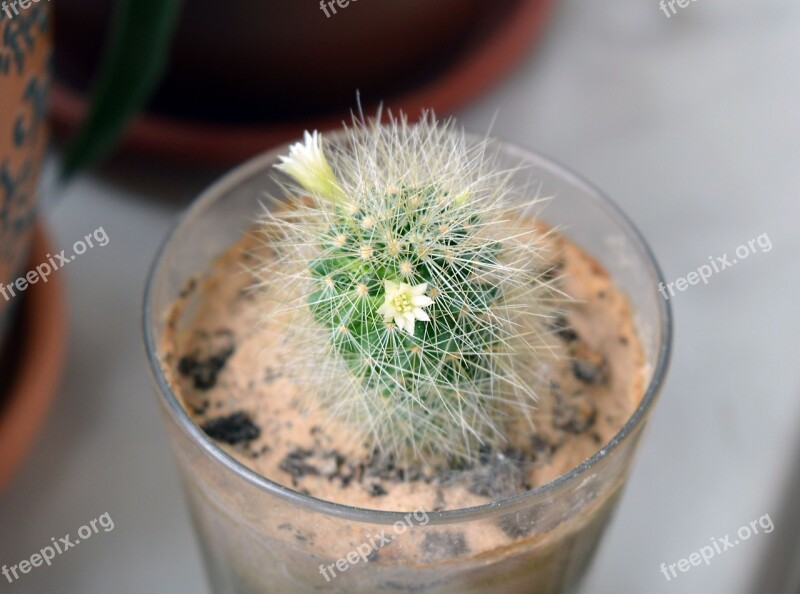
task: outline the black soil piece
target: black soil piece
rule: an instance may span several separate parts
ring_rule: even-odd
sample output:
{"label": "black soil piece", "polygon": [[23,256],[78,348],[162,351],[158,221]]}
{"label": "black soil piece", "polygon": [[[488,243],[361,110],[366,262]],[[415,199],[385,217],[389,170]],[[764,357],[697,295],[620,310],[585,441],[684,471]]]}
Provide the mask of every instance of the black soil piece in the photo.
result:
{"label": "black soil piece", "polygon": [[276,370],[268,366],[265,371],[264,382],[268,384],[272,383],[283,375],[280,370]]}
{"label": "black soil piece", "polygon": [[608,365],[604,356],[600,353],[591,349],[584,344],[578,344],[572,351],[573,358],[572,367],[573,375],[580,381],[586,384],[593,384],[598,385],[607,383],[609,379]]}
{"label": "black soil piece", "polygon": [[208,390],[216,386],[218,374],[224,367],[235,350],[235,342],[233,333],[228,330],[220,330],[209,337],[204,335],[206,342],[199,352],[182,356],[178,363],[178,372],[183,376],[191,378],[195,389],[202,390]]}
{"label": "black soil piece", "polygon": [[200,416],[205,414],[210,406],[210,402],[207,400],[203,400],[199,406],[190,406],[192,411],[196,416]]}
{"label": "black soil piece", "polygon": [[550,283],[557,279],[558,277],[562,275],[563,269],[563,261],[559,260],[552,264],[552,265],[542,272],[541,277],[542,281],[546,283]]}
{"label": "black soil piece", "polygon": [[553,414],[552,423],[555,428],[577,435],[582,434],[590,429],[595,424],[598,412],[595,404],[591,402],[587,396],[583,395],[574,397],[570,402],[562,399],[558,401]]}
{"label": "black soil piece", "polygon": [[343,467],[338,474],[333,477],[339,479],[343,488],[347,488],[352,482],[360,483],[363,477],[365,468],[363,464],[355,464],[350,463]]}
{"label": "black soil piece", "polygon": [[523,468],[524,456],[522,452],[512,449],[508,449],[501,453],[492,453],[490,448],[482,446],[480,456],[480,465],[474,469],[468,490],[473,494],[495,500],[512,496],[530,488],[525,482]]}
{"label": "black soil piece", "polygon": [[604,373],[603,367],[597,365],[591,362],[584,360],[574,360],[572,367],[574,376],[579,380],[588,384],[603,383],[606,377]]}
{"label": "black soil piece", "polygon": [[261,429],[254,423],[248,414],[242,411],[239,411],[232,414],[211,419],[202,425],[201,427],[206,434],[213,439],[232,445],[236,445],[243,442],[249,442],[259,437],[261,433]]}
{"label": "black soil piece", "polygon": [[[281,462],[279,467],[292,476],[294,485],[297,486],[299,480],[305,476],[310,475],[326,477],[330,481],[338,481],[344,489],[353,483],[362,485],[372,497],[387,496],[388,492],[383,485],[389,483],[413,482],[420,480],[431,481],[432,477],[423,475],[417,470],[408,471],[396,465],[392,457],[374,455],[366,462],[351,462],[336,450],[322,449],[318,444],[312,449],[297,449],[288,454]],[[319,431],[318,426],[311,429],[312,435]]]}
{"label": "black soil piece", "polygon": [[372,483],[368,490],[369,494],[373,497],[378,497],[387,495],[388,493],[385,488],[378,483]]}
{"label": "black soil piece", "polygon": [[469,549],[466,543],[464,532],[445,531],[427,532],[421,546],[424,557],[424,561],[428,563],[444,559],[458,557],[468,553]]}
{"label": "black soil piece", "polygon": [[377,450],[373,452],[364,468],[365,476],[379,478],[382,480],[396,483],[408,481],[413,482],[424,478],[419,470],[411,469],[407,469],[397,466],[395,459],[393,455],[382,455]]}
{"label": "black soil piece", "polygon": [[319,475],[319,469],[306,461],[313,456],[313,451],[302,449],[298,449],[291,452],[280,462],[279,467],[283,471],[288,473],[292,476],[293,482],[296,486],[299,479],[308,475]]}
{"label": "black soil piece", "polygon": [[552,455],[558,447],[558,445],[552,443],[538,434],[534,434],[531,438],[532,454],[533,463],[548,463],[551,459]]}
{"label": "black soil piece", "polygon": [[179,295],[180,298],[185,299],[191,295],[196,290],[197,286],[197,279],[191,277],[180,292]]}
{"label": "black soil piece", "polygon": [[555,319],[552,325],[555,334],[565,342],[570,343],[578,340],[579,336],[572,326],[569,323],[568,319],[563,315],[558,315]]}

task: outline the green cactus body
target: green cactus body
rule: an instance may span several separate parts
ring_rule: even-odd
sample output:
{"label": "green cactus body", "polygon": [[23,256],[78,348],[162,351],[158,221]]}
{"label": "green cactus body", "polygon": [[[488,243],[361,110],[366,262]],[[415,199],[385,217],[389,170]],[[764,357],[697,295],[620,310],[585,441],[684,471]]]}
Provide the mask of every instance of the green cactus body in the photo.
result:
{"label": "green cactus body", "polygon": [[300,336],[298,356],[312,359],[307,378],[316,378],[314,392],[331,413],[348,421],[365,442],[402,463],[474,458],[481,443],[503,443],[506,420],[528,414],[534,402],[538,355],[548,347],[543,322],[548,316],[553,293],[542,277],[544,261],[538,235],[515,209],[505,175],[488,167],[484,146],[468,147],[462,135],[431,120],[412,126],[401,120],[388,127],[365,125],[352,130],[348,149],[331,147],[332,165],[328,164],[318,136],[307,136],[305,147],[296,147],[281,167],[301,184],[290,193],[291,207],[265,217],[265,231],[279,257],[261,272],[264,284],[281,283],[285,300],[298,314],[293,321],[296,336]]}
{"label": "green cactus body", "polygon": [[[371,204],[354,214],[338,208],[337,222],[321,247],[322,255],[310,264],[316,287],[309,299],[309,304],[316,320],[327,329],[336,354],[346,362],[351,372],[383,398],[401,397],[413,400],[422,414],[439,417],[447,406],[455,404],[461,393],[468,392],[481,401],[491,395],[490,353],[502,337],[488,313],[500,296],[501,288],[482,281],[497,264],[498,247],[481,252],[463,247],[474,232],[472,225],[479,222],[464,205],[454,205],[432,188],[419,190],[404,188],[376,198]],[[413,332],[403,332],[378,312],[384,300],[386,280],[413,286],[424,284],[435,297],[427,323],[415,323]],[[404,295],[395,299],[399,308],[413,308],[410,300]],[[370,224],[380,214],[384,224]],[[465,220],[454,228],[447,228],[454,221]],[[408,235],[413,232],[419,236],[412,240]]]}

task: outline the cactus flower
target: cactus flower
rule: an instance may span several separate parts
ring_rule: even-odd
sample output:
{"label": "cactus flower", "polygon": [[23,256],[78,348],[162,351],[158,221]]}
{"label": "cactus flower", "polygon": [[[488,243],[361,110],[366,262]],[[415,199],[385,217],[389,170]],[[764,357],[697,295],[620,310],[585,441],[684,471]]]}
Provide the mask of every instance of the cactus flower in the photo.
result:
{"label": "cactus flower", "polygon": [[335,174],[324,153],[322,145],[322,138],[317,131],[310,133],[306,131],[304,135],[304,141],[291,145],[289,156],[280,156],[281,162],[276,167],[293,178],[304,188],[312,193],[333,201],[340,201],[344,195]]}
{"label": "cactus flower", "polygon": [[415,320],[430,321],[429,315],[422,309],[433,304],[433,300],[425,294],[428,284],[424,283],[414,286],[403,283],[397,283],[385,280],[385,301],[377,311],[385,317],[385,321],[393,320],[399,329],[404,330],[413,336]]}

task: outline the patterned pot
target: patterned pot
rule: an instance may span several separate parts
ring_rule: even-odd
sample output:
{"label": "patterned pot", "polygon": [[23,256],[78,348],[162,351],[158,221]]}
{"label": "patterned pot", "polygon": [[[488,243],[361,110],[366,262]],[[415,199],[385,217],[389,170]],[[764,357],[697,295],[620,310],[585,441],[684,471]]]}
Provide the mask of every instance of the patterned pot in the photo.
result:
{"label": "patterned pot", "polygon": [[47,99],[49,93],[52,44],[50,32],[51,26],[48,3],[29,3],[26,10],[19,3],[0,11],[0,348],[8,331],[12,314],[22,300],[21,290],[14,282],[25,274],[24,267],[30,249],[34,227],[37,184],[47,138],[45,126]]}

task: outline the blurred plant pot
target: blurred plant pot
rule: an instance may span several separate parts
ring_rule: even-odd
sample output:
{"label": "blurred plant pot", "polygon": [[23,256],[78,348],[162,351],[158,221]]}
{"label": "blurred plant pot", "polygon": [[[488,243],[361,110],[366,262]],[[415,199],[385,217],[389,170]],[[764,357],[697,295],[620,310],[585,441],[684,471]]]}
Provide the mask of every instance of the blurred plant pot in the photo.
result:
{"label": "blurred plant pot", "polygon": [[[186,0],[183,26],[173,52],[175,62],[161,90],[144,113],[133,119],[120,148],[127,152],[196,164],[235,164],[276,145],[291,141],[308,129],[328,130],[338,128],[354,107],[357,88],[365,110],[372,113],[380,101],[390,109],[404,111],[413,119],[429,108],[445,116],[499,81],[519,62],[542,32],[556,0],[498,0],[490,5],[473,0],[432,0],[433,8],[416,0],[410,0],[426,18],[417,23],[417,12],[392,13],[390,0],[351,0],[351,5],[328,18],[309,0],[310,9],[293,6],[248,8],[250,1],[237,3],[225,13],[227,31],[218,31],[217,25],[191,7],[204,0]],[[51,119],[57,132],[73,134],[87,112],[89,83],[112,7],[111,0],[98,3],[85,0],[61,0],[57,3],[56,72]],[[267,35],[260,19],[246,19],[245,26],[257,30],[244,37],[234,24],[259,10],[292,13],[281,16],[281,31]],[[429,38],[426,44],[421,43],[423,31]],[[449,14],[442,6],[456,7]],[[390,69],[387,54],[395,60]]]}
{"label": "blurred plant pot", "polygon": [[12,315],[21,300],[13,283],[21,275],[29,254],[34,228],[37,183],[47,138],[45,124],[52,46],[49,7],[47,3],[37,3],[26,9],[18,8],[19,13],[10,18],[3,12],[0,21],[0,284],[0,354],[2,354],[4,338],[11,323]]}
{"label": "blurred plant pot", "polygon": [[[0,360],[0,453],[0,493],[6,487],[15,471],[19,469],[34,442],[51,406],[63,365],[67,330],[65,305],[60,277],[56,273],[46,283],[38,283],[28,288],[19,302],[21,306],[8,335],[7,352]],[[46,259],[52,252],[40,227],[35,231],[31,255],[26,264],[29,270]]]}
{"label": "blurred plant pot", "polygon": [[[334,1],[327,18],[318,1],[243,0],[222,4],[215,0],[186,0],[174,43],[171,67],[151,105],[150,111],[170,116],[217,121],[258,121],[334,111],[353,106],[357,89],[369,98],[383,97],[434,70],[456,50],[474,26],[509,3],[505,0],[490,8],[483,0],[352,0],[342,8]],[[53,4],[58,26],[56,37],[56,69],[59,80],[80,91],[87,90],[100,55],[113,6],[112,0],[60,0]]]}
{"label": "blurred plant pot", "polygon": [[64,355],[65,317],[58,278],[31,286],[16,281],[40,262],[45,262],[49,251],[43,233],[35,224],[38,179],[47,139],[45,120],[49,93],[52,46],[49,4],[37,3],[26,9],[19,7],[12,19],[4,12],[0,21],[0,425],[0,490],[4,487],[29,450],[51,404]]}

